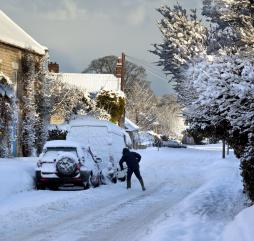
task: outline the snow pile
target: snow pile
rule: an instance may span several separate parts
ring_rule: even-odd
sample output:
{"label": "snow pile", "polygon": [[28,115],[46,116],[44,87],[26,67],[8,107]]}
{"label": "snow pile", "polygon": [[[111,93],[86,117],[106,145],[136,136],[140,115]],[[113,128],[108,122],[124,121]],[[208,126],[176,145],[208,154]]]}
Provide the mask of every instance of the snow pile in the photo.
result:
{"label": "snow pile", "polygon": [[254,233],[253,224],[254,210],[254,206],[245,209],[237,215],[233,222],[228,225],[227,226],[224,231],[223,236],[223,241],[253,241]]}
{"label": "snow pile", "polygon": [[21,158],[17,159],[0,159],[0,201],[1,201],[8,198],[12,195],[22,192],[31,190],[33,187],[33,179],[36,162],[36,158]]}

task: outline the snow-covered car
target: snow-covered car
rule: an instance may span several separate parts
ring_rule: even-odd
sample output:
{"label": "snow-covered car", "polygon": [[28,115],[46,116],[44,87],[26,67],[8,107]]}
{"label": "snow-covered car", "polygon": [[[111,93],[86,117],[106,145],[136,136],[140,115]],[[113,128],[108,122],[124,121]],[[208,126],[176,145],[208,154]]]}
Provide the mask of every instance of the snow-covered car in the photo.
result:
{"label": "snow-covered car", "polygon": [[178,141],[173,140],[170,140],[166,141],[162,141],[162,146],[164,147],[179,148],[185,148],[188,147],[182,144],[177,142]]}
{"label": "snow-covered car", "polygon": [[103,177],[109,177],[110,180],[115,183],[117,180],[121,181],[125,181],[126,176],[126,172],[120,171],[118,163],[122,156],[122,149],[132,145],[132,143],[128,133],[117,125],[105,120],[99,120],[92,117],[83,116],[79,116],[69,122],[68,125],[69,126],[67,135],[65,140],[76,142],[86,146],[90,146],[92,152],[97,154],[102,160],[99,164],[99,166],[102,171]]}
{"label": "snow-covered car", "polygon": [[104,178],[100,166],[101,159],[97,157],[91,152],[90,148],[85,148],[74,142],[61,140],[62,141],[49,141],[45,144],[42,152],[37,163],[37,167],[35,173],[35,184],[37,189],[44,189],[47,187],[54,189],[58,189],[58,187],[63,186],[81,186],[86,189],[90,187],[91,184],[94,188],[98,186],[102,183]]}

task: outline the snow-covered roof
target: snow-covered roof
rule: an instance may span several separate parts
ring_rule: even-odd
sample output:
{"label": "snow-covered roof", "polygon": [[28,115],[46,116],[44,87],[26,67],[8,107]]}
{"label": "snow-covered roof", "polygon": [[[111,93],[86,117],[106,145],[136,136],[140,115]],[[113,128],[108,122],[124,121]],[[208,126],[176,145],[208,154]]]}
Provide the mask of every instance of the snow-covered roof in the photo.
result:
{"label": "snow-covered roof", "polygon": [[92,93],[97,92],[103,89],[108,90],[112,90],[119,91],[121,88],[121,80],[112,74],[95,74],[75,73],[53,73],[53,76],[58,79],[70,85],[86,91]]}
{"label": "snow-covered roof", "polygon": [[41,45],[36,41],[20,27],[13,21],[1,10],[0,11],[0,42],[14,46],[23,49],[31,50],[40,55],[44,55],[47,48]]}
{"label": "snow-covered roof", "polygon": [[44,146],[44,150],[45,148],[56,147],[68,147],[81,148],[80,144],[76,142],[72,141],[62,140],[55,140],[51,141],[47,141]]}
{"label": "snow-covered roof", "polygon": [[137,125],[127,118],[125,118],[125,123],[124,123],[126,131],[130,131],[130,132],[134,131],[138,131],[139,129],[139,127]]}
{"label": "snow-covered roof", "polygon": [[90,116],[79,116],[79,117],[70,121],[69,123],[70,129],[71,127],[84,126],[103,127],[107,127],[108,131],[110,132],[119,133],[123,133],[123,132],[122,128],[115,124],[109,121],[104,120],[100,120]]}

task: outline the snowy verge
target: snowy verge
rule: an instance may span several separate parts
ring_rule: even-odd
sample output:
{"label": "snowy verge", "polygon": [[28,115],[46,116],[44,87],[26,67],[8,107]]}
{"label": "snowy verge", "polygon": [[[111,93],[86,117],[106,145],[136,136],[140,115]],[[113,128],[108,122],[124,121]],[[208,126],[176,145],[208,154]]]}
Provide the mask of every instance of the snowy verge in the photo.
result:
{"label": "snowy verge", "polygon": [[[223,160],[217,157],[216,159],[214,154],[217,146],[211,146],[210,153],[206,150],[207,157],[203,159],[207,161],[203,163],[199,160],[200,166],[196,174],[196,178],[204,181],[201,185],[173,208],[162,214],[160,218],[154,222],[148,234],[142,240],[148,241],[153,240],[167,241],[174,237],[172,240],[179,241],[186,241],[221,240],[221,234],[226,226],[244,207],[244,202],[245,198],[242,192],[242,185],[239,170],[239,161],[232,155],[228,156],[226,160]],[[253,239],[239,239],[237,235],[233,240],[231,235],[234,227],[227,232],[229,236],[228,236],[222,241],[252,241]],[[197,148],[197,145],[193,149],[200,151],[200,155],[207,148],[203,147]],[[192,161],[189,168],[193,165],[197,168],[196,163]],[[206,162],[210,159],[211,163]],[[190,171],[193,172],[195,178],[195,171]]]}
{"label": "snowy verge", "polygon": [[253,241],[254,233],[253,224],[254,210],[254,206],[247,208],[240,212],[235,218],[232,222],[227,225],[223,233],[223,237],[222,240],[225,241]]}
{"label": "snowy verge", "polygon": [[15,159],[0,159],[0,201],[4,201],[2,200],[9,198],[10,196],[15,194],[33,189],[33,180],[35,167],[37,158],[19,158]]}

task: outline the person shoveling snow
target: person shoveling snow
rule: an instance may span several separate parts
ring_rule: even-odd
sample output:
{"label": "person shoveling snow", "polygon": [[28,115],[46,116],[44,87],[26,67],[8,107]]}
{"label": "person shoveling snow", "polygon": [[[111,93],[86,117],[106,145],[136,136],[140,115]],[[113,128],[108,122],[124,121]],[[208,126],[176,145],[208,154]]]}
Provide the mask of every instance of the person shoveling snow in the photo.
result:
{"label": "person shoveling snow", "polygon": [[143,191],[145,191],[146,190],[144,184],[143,179],[140,173],[139,167],[139,163],[141,159],[141,155],[135,152],[131,152],[128,148],[124,148],[123,151],[123,155],[119,163],[121,170],[124,170],[123,165],[124,161],[126,163],[128,168],[127,173],[127,189],[131,188],[131,177],[133,173],[135,174],[141,185]]}

